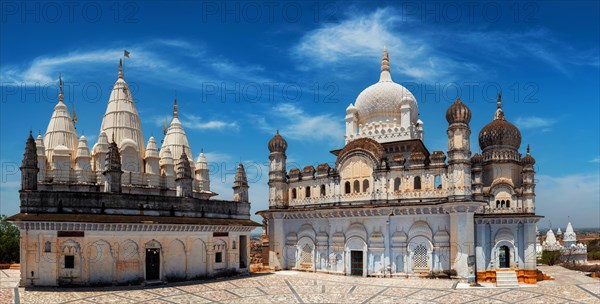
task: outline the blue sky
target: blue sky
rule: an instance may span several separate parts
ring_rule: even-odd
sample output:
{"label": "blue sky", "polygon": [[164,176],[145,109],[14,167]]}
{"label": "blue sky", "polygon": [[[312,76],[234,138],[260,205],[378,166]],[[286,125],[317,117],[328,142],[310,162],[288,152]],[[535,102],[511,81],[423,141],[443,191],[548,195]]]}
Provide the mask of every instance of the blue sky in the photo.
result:
{"label": "blue sky", "polygon": [[417,98],[421,118],[425,124],[425,143],[430,151],[447,149],[445,111],[458,95],[473,111],[471,144],[473,153],[479,151],[477,137],[480,129],[494,117],[496,91],[502,89],[506,118],[521,128],[523,154],[528,143],[537,162],[536,212],[547,217],[538,226],[565,227],[569,216],[576,227],[600,227],[600,114],[599,4],[593,1],[545,2],[489,2],[483,3],[395,1],[385,2],[279,2],[262,1],[240,2],[196,1],[104,2],[4,2],[0,8],[0,118],[1,154],[0,213],[18,213],[19,165],[29,130],[44,132],[57,99],[56,78],[62,72],[67,105],[74,103],[78,119],[77,132],[95,143],[110,91],[117,78],[117,66],[125,48],[132,54],[125,62],[125,79],[131,86],[146,140],[151,136],[162,139],[162,124],[171,115],[174,96],[179,100],[180,114],[195,157],[203,149],[211,166],[212,188],[224,199],[230,198],[236,162],[243,161],[248,169],[252,212],[267,208],[268,142],[278,128],[288,142],[288,168],[336,161],[329,151],[343,146],[345,108],[367,87],[378,80],[382,48],[387,45],[393,79],[409,88]]}

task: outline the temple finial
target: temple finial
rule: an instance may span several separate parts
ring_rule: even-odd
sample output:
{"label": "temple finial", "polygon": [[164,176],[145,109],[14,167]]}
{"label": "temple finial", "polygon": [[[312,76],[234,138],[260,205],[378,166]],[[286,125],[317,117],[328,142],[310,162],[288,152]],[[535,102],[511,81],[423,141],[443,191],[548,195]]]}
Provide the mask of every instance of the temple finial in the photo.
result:
{"label": "temple finial", "polygon": [[279,129],[276,129],[276,134],[279,134]]}
{"label": "temple finial", "polygon": [[123,69],[122,59],[120,59],[119,68],[118,78],[121,79],[123,79],[124,78]]}
{"label": "temple finial", "polygon": [[383,81],[392,81],[391,76],[389,64],[389,57],[386,46],[385,48],[384,46],[383,53],[381,67],[380,82]]}
{"label": "temple finial", "polygon": [[526,152],[527,150],[527,154],[530,154],[530,146],[528,143],[527,148]]}
{"label": "temple finial", "polygon": [[63,86],[63,82],[61,74],[59,72],[59,102],[63,102],[64,100]]}
{"label": "temple finial", "polygon": [[497,108],[500,109],[502,108],[502,91],[500,91],[498,92],[497,103]]}
{"label": "temple finial", "polygon": [[382,64],[381,71],[390,71],[389,64],[389,57],[386,46],[385,48],[384,46],[382,60]]}
{"label": "temple finial", "polygon": [[174,105],[173,116],[174,118],[178,118],[178,107],[177,100],[175,97],[174,101]]}

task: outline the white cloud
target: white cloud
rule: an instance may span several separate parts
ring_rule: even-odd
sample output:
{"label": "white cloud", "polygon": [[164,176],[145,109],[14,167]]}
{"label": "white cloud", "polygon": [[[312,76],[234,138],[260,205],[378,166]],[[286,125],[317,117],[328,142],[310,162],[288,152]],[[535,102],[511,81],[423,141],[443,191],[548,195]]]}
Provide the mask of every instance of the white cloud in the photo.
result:
{"label": "white cloud", "polygon": [[239,130],[239,124],[235,121],[210,120],[204,120],[200,117],[192,114],[184,113],[180,119],[184,127],[188,129],[206,130],[210,130],[225,129],[231,131],[235,131]]}
{"label": "white cloud", "polygon": [[596,228],[600,227],[600,219],[598,216],[600,213],[600,175],[596,173],[594,174],[577,174],[561,176],[556,176],[540,175],[536,176],[537,183],[536,192],[536,213],[547,218],[540,223],[541,227],[548,226],[547,220],[551,221],[554,227],[560,226],[565,227],[569,217],[575,227],[583,228],[585,227]]}
{"label": "white cloud", "polygon": [[447,80],[453,77],[452,72],[456,69],[462,69],[472,71],[478,70],[475,65],[456,61],[447,56],[442,56],[432,48],[432,45],[411,33],[398,30],[400,23],[397,12],[391,8],[380,8],[369,14],[352,14],[345,20],[337,24],[327,24],[322,27],[307,33],[293,49],[294,54],[306,64],[319,67],[328,64],[340,64],[355,65],[355,60],[373,59],[368,62],[375,62],[381,59],[382,49],[386,45],[390,58],[392,73],[398,72],[417,80],[431,80],[442,79]]}
{"label": "white cloud", "polygon": [[126,79],[129,72],[144,75],[144,81],[159,81],[166,84],[195,89],[201,88],[204,84],[219,81],[233,82],[238,81],[271,81],[259,74],[265,70],[261,66],[255,65],[246,66],[220,56],[211,54],[206,48],[200,45],[196,45],[184,40],[170,39],[154,39],[133,44],[118,42],[114,42],[115,47],[106,47],[91,49],[79,49],[63,54],[46,54],[38,57],[25,64],[5,64],[0,69],[1,85],[9,85],[13,83],[30,86],[37,85],[44,85],[57,82],[58,73],[62,73],[65,81],[81,81],[90,75],[97,75],[97,71],[104,70],[116,73],[118,61],[123,55],[122,46],[126,45],[127,50],[131,52],[130,58],[124,60],[124,70]]}
{"label": "white cloud", "polygon": [[[283,103],[274,107],[269,118],[277,123],[269,122],[266,117],[254,116],[251,117],[252,122],[261,130],[272,135],[277,128],[281,133],[287,139],[291,139],[305,141],[315,141],[313,140],[339,142],[344,136],[344,127],[339,118],[333,115],[329,114],[312,115],[305,112],[302,108],[297,105],[288,103]],[[281,129],[276,126],[286,126]]]}
{"label": "white cloud", "polygon": [[592,163],[600,163],[600,156],[598,156],[593,159],[589,161]]}
{"label": "white cloud", "polygon": [[515,124],[521,129],[538,129],[544,132],[549,131],[551,126],[555,124],[557,121],[556,119],[546,118],[534,116],[529,116],[525,117],[519,117],[515,120]]}
{"label": "white cloud", "polygon": [[[305,34],[292,49],[296,57],[300,59],[299,68],[303,70],[334,65],[338,71],[340,66],[352,69],[359,64],[374,64],[375,60],[380,60],[383,46],[387,46],[391,61],[392,74],[399,73],[415,80],[432,82],[441,81],[451,81],[483,71],[482,67],[474,62],[488,61],[496,65],[511,65],[525,58],[538,60],[568,76],[572,66],[599,67],[600,63],[597,48],[577,47],[555,38],[549,30],[537,29],[521,32],[481,30],[457,31],[455,27],[446,28],[439,24],[426,24],[417,19],[403,18],[403,14],[392,7],[384,7],[370,12],[347,10],[345,18],[338,23],[327,23]],[[485,73],[490,75],[493,71],[486,69]]]}
{"label": "white cloud", "polygon": [[[199,116],[192,114],[187,113],[183,113],[179,118],[182,124],[184,129],[189,130],[209,130],[214,131],[218,130],[237,131],[239,130],[239,124],[235,121],[230,121],[211,119],[206,120]],[[148,119],[156,126],[164,127],[166,122],[167,129],[172,119],[172,115],[166,115],[162,116],[153,116]]]}

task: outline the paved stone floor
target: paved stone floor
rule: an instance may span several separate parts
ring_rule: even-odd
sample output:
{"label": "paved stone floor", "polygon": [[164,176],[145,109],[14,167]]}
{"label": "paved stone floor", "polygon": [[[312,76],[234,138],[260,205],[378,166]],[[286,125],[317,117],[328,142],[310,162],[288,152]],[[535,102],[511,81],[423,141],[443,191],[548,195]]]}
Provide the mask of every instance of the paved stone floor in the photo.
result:
{"label": "paved stone floor", "polygon": [[153,287],[131,287],[58,289],[44,288],[15,288],[18,279],[19,271],[3,270],[0,274],[0,303],[117,303],[121,304],[130,303],[445,303],[600,303],[600,281],[558,266],[540,268],[545,272],[555,277],[555,281],[540,282],[536,286],[524,285],[520,288],[505,289],[497,288],[471,288],[453,289],[454,282],[447,280],[414,279],[396,278],[362,278],[288,271],[266,274],[257,274],[229,279],[171,284]]}

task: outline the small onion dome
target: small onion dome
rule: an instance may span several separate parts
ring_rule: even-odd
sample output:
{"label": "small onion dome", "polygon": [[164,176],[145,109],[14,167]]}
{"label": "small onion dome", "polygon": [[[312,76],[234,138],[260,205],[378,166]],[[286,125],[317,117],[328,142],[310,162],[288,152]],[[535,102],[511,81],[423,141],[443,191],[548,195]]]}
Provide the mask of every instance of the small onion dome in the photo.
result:
{"label": "small onion dome", "polygon": [[502,105],[501,95],[499,93],[498,100],[498,107],[494,116],[494,120],[482,128],[479,135],[479,140],[480,148],[485,152],[486,149],[493,146],[507,146],[518,150],[521,143],[521,134],[517,127],[505,120]]}
{"label": "small onion dome", "polygon": [[270,152],[285,152],[287,148],[287,143],[284,138],[280,135],[278,129],[277,132],[275,136],[269,141],[268,146]]}
{"label": "small onion dome", "polygon": [[527,148],[527,152],[525,156],[521,159],[522,164],[525,165],[533,165],[535,164],[535,160],[530,154],[530,148],[528,144]]}
{"label": "small onion dome", "polygon": [[472,164],[477,165],[481,165],[483,162],[483,156],[481,154],[477,153],[475,153],[471,158],[471,160]]}
{"label": "small onion dome", "polygon": [[449,107],[446,113],[446,118],[449,124],[460,123],[469,124],[472,115],[470,110],[458,97],[455,102]]}

